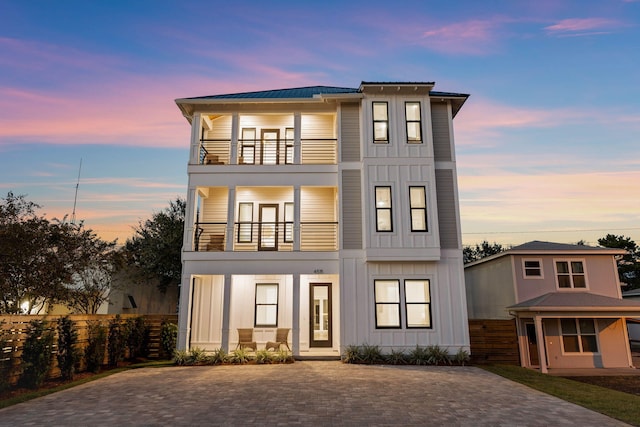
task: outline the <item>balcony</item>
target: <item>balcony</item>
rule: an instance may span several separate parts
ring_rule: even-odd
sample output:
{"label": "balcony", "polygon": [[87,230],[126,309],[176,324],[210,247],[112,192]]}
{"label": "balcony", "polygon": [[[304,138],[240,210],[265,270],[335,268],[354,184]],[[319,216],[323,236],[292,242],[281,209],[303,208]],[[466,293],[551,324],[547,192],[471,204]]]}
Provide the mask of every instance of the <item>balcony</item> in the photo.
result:
{"label": "balcony", "polygon": [[[282,139],[242,139],[238,140],[237,155],[234,164],[243,165],[285,165],[296,164],[294,140]],[[322,139],[304,139],[300,141],[300,159],[299,164],[315,165],[332,164],[337,164],[337,138],[324,138]],[[230,165],[231,149],[231,141],[227,139],[200,139],[199,165]]]}
{"label": "balcony", "polygon": [[[270,251],[278,251],[287,252],[294,251],[296,236],[299,237],[300,251],[338,251],[338,222],[301,222],[298,236],[292,222],[238,222],[233,225],[233,252]],[[227,223],[195,222],[194,250],[211,252],[220,251],[225,251],[227,239]]]}

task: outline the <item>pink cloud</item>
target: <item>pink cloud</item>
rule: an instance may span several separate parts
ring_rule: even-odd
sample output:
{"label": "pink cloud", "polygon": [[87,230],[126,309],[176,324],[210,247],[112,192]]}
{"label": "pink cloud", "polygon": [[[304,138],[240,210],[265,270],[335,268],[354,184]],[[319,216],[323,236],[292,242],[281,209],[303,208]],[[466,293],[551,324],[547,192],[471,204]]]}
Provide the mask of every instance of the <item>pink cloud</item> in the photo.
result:
{"label": "pink cloud", "polygon": [[455,54],[466,54],[483,55],[495,50],[498,42],[498,32],[503,24],[509,20],[502,18],[487,20],[473,20],[453,23],[427,30],[422,33],[422,44],[427,48],[444,53]]}
{"label": "pink cloud", "polygon": [[623,23],[615,20],[603,18],[571,18],[562,20],[552,25],[544,27],[548,34],[562,36],[575,36],[596,34],[600,34],[609,32]]}

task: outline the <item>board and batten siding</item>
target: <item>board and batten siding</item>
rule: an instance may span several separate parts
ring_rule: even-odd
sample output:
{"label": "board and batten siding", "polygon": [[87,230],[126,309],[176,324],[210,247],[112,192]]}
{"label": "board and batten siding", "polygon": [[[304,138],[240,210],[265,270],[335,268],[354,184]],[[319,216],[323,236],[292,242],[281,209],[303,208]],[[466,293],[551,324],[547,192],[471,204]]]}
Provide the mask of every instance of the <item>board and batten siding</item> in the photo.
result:
{"label": "board and batten siding", "polygon": [[431,104],[431,117],[433,132],[433,141],[434,157],[436,161],[452,161],[452,147],[450,133],[450,124],[448,104],[438,102]]}
{"label": "board and batten siding", "polygon": [[342,170],[342,213],[342,249],[362,249],[362,213],[361,196],[362,192],[361,183],[361,172],[358,170]]}
{"label": "board and batten siding", "polygon": [[442,249],[460,249],[459,237],[455,196],[454,175],[453,170],[447,169],[435,169],[436,181],[436,185],[437,205],[440,240],[440,245]]}
{"label": "board and batten siding", "polygon": [[356,161],[360,161],[361,152],[360,151],[360,125],[359,121],[360,115],[359,104],[353,103],[342,104],[341,108],[340,121],[341,139],[340,137],[341,151],[341,158],[342,162]]}

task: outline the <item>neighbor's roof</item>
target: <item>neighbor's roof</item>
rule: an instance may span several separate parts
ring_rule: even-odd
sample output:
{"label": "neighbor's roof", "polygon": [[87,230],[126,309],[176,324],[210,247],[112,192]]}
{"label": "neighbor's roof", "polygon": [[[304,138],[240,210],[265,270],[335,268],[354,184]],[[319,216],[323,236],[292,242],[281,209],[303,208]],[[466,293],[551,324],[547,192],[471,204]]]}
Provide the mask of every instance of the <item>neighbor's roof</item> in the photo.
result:
{"label": "neighbor's roof", "polygon": [[600,254],[612,256],[617,255],[623,255],[627,253],[624,249],[611,248],[572,244],[568,244],[540,241],[536,240],[519,245],[497,254],[466,264],[465,268],[477,265],[497,259],[509,255],[579,255]]}
{"label": "neighbor's roof", "polygon": [[507,307],[508,310],[517,311],[540,312],[573,312],[577,311],[584,312],[623,312],[627,311],[640,312],[640,301],[619,299],[586,292],[565,291],[563,292],[551,292],[529,300]]}

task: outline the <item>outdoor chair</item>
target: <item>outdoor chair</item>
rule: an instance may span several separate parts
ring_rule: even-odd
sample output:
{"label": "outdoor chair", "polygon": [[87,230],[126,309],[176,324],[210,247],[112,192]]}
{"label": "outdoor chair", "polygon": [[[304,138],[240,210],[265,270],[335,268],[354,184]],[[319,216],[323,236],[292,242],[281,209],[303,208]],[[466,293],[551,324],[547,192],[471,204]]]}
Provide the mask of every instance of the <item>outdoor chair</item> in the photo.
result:
{"label": "outdoor chair", "polygon": [[253,328],[238,328],[238,343],[236,349],[241,348],[239,349],[250,348],[256,351],[257,349],[257,345],[253,338]]}
{"label": "outdoor chair", "polygon": [[275,341],[271,342],[271,341],[267,342],[265,349],[268,350],[272,348],[275,350],[279,350],[284,344],[290,352],[291,350],[288,343],[288,337],[290,328],[277,328]]}

